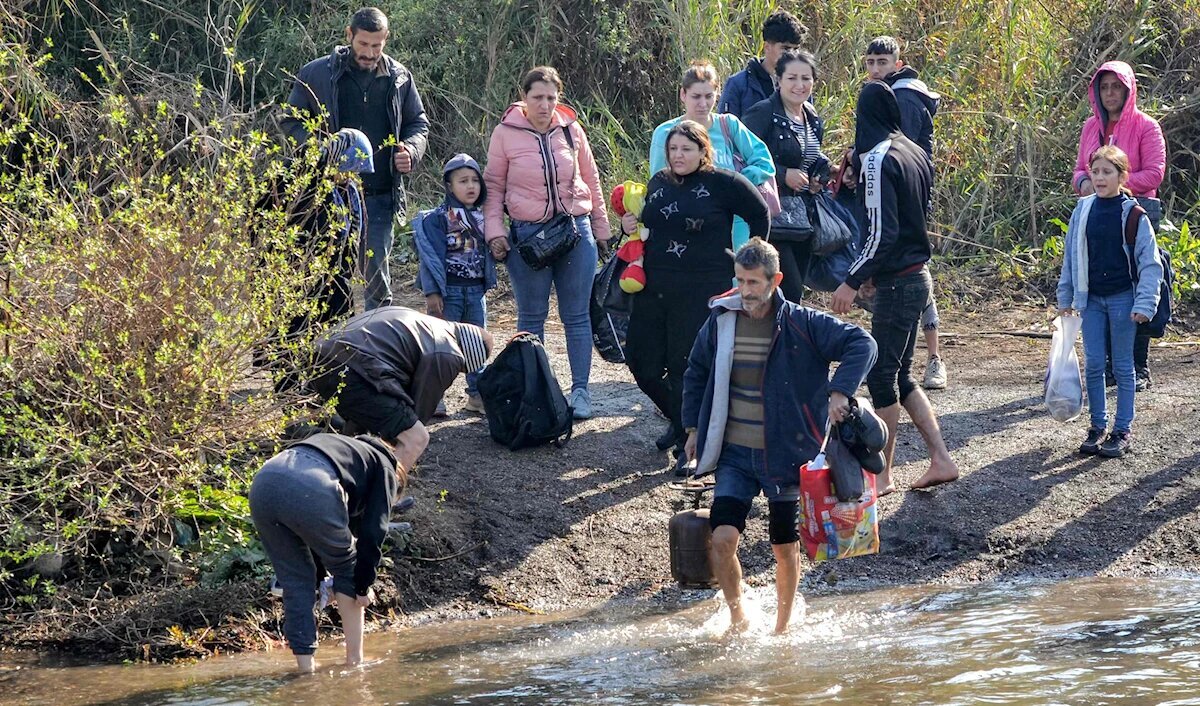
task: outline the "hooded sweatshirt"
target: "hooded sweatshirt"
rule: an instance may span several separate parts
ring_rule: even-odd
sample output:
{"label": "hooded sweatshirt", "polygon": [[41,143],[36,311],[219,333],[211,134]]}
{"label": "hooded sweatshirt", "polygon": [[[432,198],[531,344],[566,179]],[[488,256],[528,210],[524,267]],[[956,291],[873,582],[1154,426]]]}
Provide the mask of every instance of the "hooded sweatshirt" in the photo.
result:
{"label": "hooded sweatshirt", "polygon": [[546,222],[557,213],[565,212],[575,216],[590,215],[593,236],[599,241],[607,241],[610,236],[606,207],[596,163],[584,130],[578,123],[576,113],[564,105],[558,106],[547,133],[538,132],[526,116],[524,102],[515,102],[507,110],[492,134],[483,178],[493,197],[484,204],[487,242],[506,237],[503,219],[505,210],[512,219],[530,222]]}
{"label": "hooded sweatshirt", "polygon": [[869,279],[896,275],[918,268],[930,259],[931,248],[926,229],[926,217],[931,205],[932,163],[924,151],[901,132],[900,108],[893,90],[883,81],[871,81],[864,85],[857,102],[855,149],[860,161],[860,198],[864,203],[866,220],[863,224],[862,249],[850,268],[845,282],[856,290]]}
{"label": "hooded sweatshirt", "polygon": [[[469,154],[461,153],[451,158],[443,167],[443,181],[445,188],[445,199],[439,207],[431,211],[421,211],[413,221],[414,241],[419,258],[419,285],[426,296],[433,294],[445,296],[447,286],[483,285],[486,290],[495,285],[495,262],[484,238],[484,215],[482,208],[487,198],[487,188],[478,164]],[[450,186],[450,175],[455,171],[464,168],[474,170],[480,179],[480,193],[474,204],[465,205],[454,196]]]}
{"label": "hooded sweatshirt", "polygon": [[927,87],[918,77],[917,71],[909,66],[905,66],[882,79],[891,86],[896,96],[901,112],[901,129],[905,136],[920,146],[932,160],[933,134],[933,122],[940,103],[941,96]]}
{"label": "hooded sweatshirt", "polygon": [[[1089,178],[1088,163],[1091,156],[1103,143],[1107,122],[1115,121],[1108,144],[1117,146],[1127,154],[1130,162],[1130,173],[1127,185],[1134,196],[1155,197],[1164,177],[1166,165],[1166,145],[1159,122],[1137,109],[1137,82],[1132,68],[1126,62],[1110,61],[1100,66],[1089,84],[1088,98],[1093,114],[1086,121],[1081,132],[1072,186],[1079,194],[1082,182]],[[1115,74],[1129,91],[1120,115],[1110,117],[1100,101],[1099,87],[1102,74],[1109,72]]]}

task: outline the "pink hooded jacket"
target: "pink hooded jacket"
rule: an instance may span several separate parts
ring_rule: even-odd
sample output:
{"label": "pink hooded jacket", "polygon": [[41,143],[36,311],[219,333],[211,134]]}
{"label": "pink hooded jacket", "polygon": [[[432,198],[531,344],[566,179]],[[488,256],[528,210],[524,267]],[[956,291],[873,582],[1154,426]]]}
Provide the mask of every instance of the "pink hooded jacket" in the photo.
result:
{"label": "pink hooded jacket", "polygon": [[[552,216],[558,207],[575,216],[589,214],[594,238],[605,242],[610,236],[606,204],[593,154],[585,133],[572,109],[559,104],[550,130],[544,134],[537,131],[524,114],[524,102],[515,102],[507,110],[492,134],[483,178],[490,196],[484,205],[486,241],[490,242],[507,235],[503,220],[505,208],[512,219],[533,222],[544,222]],[[569,129],[574,148],[569,144],[565,134]],[[555,194],[548,188],[553,179]],[[546,160],[545,155],[552,155],[552,160]]]}
{"label": "pink hooded jacket", "polygon": [[1136,108],[1137,88],[1136,79],[1132,69],[1126,62],[1110,61],[1101,65],[1091,80],[1087,97],[1094,113],[1084,124],[1080,137],[1077,160],[1072,185],[1078,194],[1081,183],[1088,178],[1088,162],[1092,154],[1100,147],[1104,132],[1106,113],[1099,99],[1099,80],[1102,73],[1110,72],[1117,76],[1129,91],[1122,112],[1117,118],[1110,143],[1122,149],[1129,157],[1131,171],[1127,186],[1135,196],[1154,197],[1164,177],[1166,165],[1166,147],[1161,128],[1156,120]]}

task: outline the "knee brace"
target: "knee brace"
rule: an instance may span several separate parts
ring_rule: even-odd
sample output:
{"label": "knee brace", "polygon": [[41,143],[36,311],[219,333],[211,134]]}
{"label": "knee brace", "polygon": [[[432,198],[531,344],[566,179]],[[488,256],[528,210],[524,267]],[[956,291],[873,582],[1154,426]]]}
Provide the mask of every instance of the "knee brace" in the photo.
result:
{"label": "knee brace", "polygon": [[710,526],[713,530],[722,525],[731,526],[738,530],[739,534],[744,533],[745,529],[746,519],[751,508],[751,503],[728,496],[718,496],[714,500],[710,510]]}
{"label": "knee brace", "polygon": [[799,514],[799,501],[791,501],[769,502],[769,541],[774,545],[794,543],[799,540],[798,524]]}

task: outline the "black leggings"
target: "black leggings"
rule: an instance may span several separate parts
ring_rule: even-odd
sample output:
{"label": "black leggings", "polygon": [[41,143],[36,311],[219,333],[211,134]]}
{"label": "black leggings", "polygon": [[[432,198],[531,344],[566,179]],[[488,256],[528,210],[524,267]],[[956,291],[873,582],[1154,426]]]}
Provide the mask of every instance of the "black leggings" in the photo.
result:
{"label": "black leggings", "polygon": [[772,240],[771,242],[779,252],[780,270],[784,276],[780,286],[786,299],[795,303],[801,302],[804,290],[804,284],[811,259],[811,241]]}
{"label": "black leggings", "polygon": [[[696,283],[691,287],[661,290],[651,287],[636,295],[627,333],[626,362],[639,387],[670,421],[678,439],[682,440],[684,434],[681,421],[682,381],[688,358],[697,334],[709,316],[708,303],[710,298],[730,289],[730,279]],[[647,273],[647,279],[653,284],[653,273]]]}

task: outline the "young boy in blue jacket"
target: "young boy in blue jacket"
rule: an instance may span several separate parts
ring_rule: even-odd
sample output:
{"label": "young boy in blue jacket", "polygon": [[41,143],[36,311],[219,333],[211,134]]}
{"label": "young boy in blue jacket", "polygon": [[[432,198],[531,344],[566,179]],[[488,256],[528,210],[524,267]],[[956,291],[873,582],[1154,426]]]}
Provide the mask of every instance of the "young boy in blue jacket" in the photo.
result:
{"label": "young boy in blue jacket", "polygon": [[[426,298],[426,313],[454,322],[468,323],[486,329],[486,311],[485,292],[496,285],[495,261],[484,239],[484,219],[482,206],[486,198],[486,189],[478,163],[469,154],[461,153],[451,158],[442,169],[447,196],[437,209],[420,212],[414,220],[414,239],[420,262],[419,283]],[[482,413],[484,409],[476,384],[480,370],[467,373],[465,410]],[[438,406],[437,416],[445,416],[443,401]]]}

